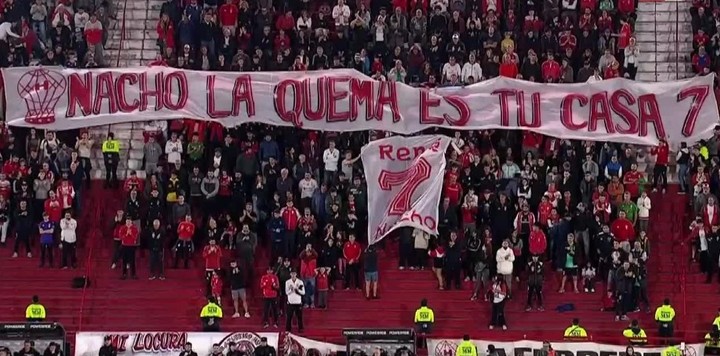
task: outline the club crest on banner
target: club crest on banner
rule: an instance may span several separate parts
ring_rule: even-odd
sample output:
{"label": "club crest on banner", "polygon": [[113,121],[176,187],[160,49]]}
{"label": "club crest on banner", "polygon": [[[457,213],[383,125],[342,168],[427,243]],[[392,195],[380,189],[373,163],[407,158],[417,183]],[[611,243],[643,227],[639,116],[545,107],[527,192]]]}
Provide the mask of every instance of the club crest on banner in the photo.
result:
{"label": "club crest on banner", "polygon": [[66,79],[62,73],[44,68],[36,68],[22,75],[17,82],[17,93],[24,101],[27,108],[25,119],[27,123],[41,125],[55,122],[55,109],[60,99],[65,92],[67,85]]}
{"label": "club crest on banner", "polygon": [[220,343],[223,349],[228,349],[231,342],[235,343],[239,351],[243,351],[249,354],[252,354],[257,346],[261,344],[261,336],[255,333],[247,332],[238,332],[227,335]]}

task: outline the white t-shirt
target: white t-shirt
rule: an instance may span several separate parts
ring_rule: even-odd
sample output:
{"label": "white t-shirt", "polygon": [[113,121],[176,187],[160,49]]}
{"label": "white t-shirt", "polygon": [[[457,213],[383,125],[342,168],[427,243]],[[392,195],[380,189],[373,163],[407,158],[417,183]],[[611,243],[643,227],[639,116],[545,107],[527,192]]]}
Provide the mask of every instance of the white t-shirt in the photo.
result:
{"label": "white t-shirt", "polygon": [[461,78],[462,70],[459,64],[457,62],[454,64],[446,63],[443,67],[442,73],[445,80],[451,80],[453,75],[454,75],[459,79]]}
{"label": "white t-shirt", "polygon": [[287,298],[287,304],[292,305],[298,305],[302,304],[302,297],[305,293],[303,281],[298,278],[294,281],[291,279],[287,280],[285,287]]}
{"label": "white t-shirt", "polygon": [[180,162],[182,157],[183,150],[182,143],[179,139],[173,142],[174,141],[170,140],[166,142],[165,152],[167,155],[168,162],[171,163]]}
{"label": "white t-shirt", "polygon": [[340,151],[337,149],[333,149],[327,148],[323,154],[323,161],[325,165],[325,171],[336,172],[338,169],[338,163],[340,156]]}
{"label": "white t-shirt", "polygon": [[298,184],[301,195],[301,199],[308,198],[312,198],[313,195],[318,186],[316,180],[311,178],[312,179],[302,179]]}
{"label": "white t-shirt", "polygon": [[75,243],[77,240],[76,233],[77,225],[77,221],[72,218],[68,220],[64,218],[60,221],[61,235],[60,233],[61,241],[69,243]]}

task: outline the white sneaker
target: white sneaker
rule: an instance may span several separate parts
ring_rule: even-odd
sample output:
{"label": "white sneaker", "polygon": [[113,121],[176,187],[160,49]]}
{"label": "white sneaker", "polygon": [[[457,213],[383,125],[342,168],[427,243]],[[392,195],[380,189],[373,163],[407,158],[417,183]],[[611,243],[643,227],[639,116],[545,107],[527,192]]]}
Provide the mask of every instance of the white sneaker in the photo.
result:
{"label": "white sneaker", "polygon": [[235,318],[239,318],[240,316],[240,314],[238,313],[234,313],[232,317]]}
{"label": "white sneaker", "polygon": [[13,253],[12,258],[17,258],[18,257],[18,253],[14,252],[16,253]]}
{"label": "white sneaker", "polygon": [[111,266],[111,269],[115,269],[117,266],[114,262]]}
{"label": "white sneaker", "polygon": [[28,258],[32,258],[32,253],[30,252],[28,252],[27,255]]}
{"label": "white sneaker", "polygon": [[250,318],[250,315],[247,311],[244,315],[245,318]]}

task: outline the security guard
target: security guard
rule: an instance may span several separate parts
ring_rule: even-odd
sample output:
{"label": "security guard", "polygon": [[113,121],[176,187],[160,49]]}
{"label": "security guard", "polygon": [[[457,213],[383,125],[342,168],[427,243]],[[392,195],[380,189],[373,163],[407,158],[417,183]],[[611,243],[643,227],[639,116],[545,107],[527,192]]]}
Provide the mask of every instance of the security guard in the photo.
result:
{"label": "security guard", "polygon": [[223,316],[223,312],[221,307],[219,306],[214,298],[208,298],[208,304],[203,307],[199,317],[202,319],[203,325],[203,331],[210,332],[220,332],[220,327],[219,323]]}
{"label": "security guard", "polygon": [[631,324],[623,331],[623,336],[625,336],[628,340],[631,345],[642,345],[647,343],[647,337],[646,333],[643,329],[639,327],[639,322],[636,320],[632,320]]}
{"label": "security guard", "polygon": [[713,324],[712,330],[708,333],[704,337],[706,349],[708,348],[712,348],[716,349],[720,348],[720,332],[718,326],[714,325]]}
{"label": "security guard", "polygon": [[32,303],[27,306],[25,315],[28,322],[43,322],[46,318],[46,312],[45,307],[39,302],[39,298],[36,294],[32,298]]}
{"label": "security guard", "polygon": [[102,150],[104,161],[106,178],[105,176],[105,188],[112,187],[110,186],[117,188],[119,185],[117,175],[117,170],[119,162],[120,142],[114,138],[114,133],[110,132],[107,138],[102,145]]}
{"label": "security guard", "polygon": [[676,346],[670,346],[662,350],[661,355],[662,356],[683,356],[683,353],[681,349]]}
{"label": "security guard", "polygon": [[416,326],[416,330],[421,333],[429,333],[434,323],[434,313],[432,309],[427,306],[427,299],[422,299],[420,307],[415,311],[414,321]]}
{"label": "security guard", "polygon": [[470,339],[470,336],[466,334],[463,336],[463,340],[457,347],[455,355],[458,356],[477,356],[477,348]]}
{"label": "security guard", "polygon": [[576,318],[572,320],[572,325],[564,330],[564,338],[577,339],[583,338],[587,338],[588,335],[585,329],[579,325],[579,320],[580,319]]}
{"label": "security guard", "polygon": [[674,318],[676,314],[674,308],[670,304],[669,298],[665,298],[662,305],[657,308],[655,314],[655,320],[658,324],[659,330],[659,336],[667,338],[673,337],[674,329],[673,325],[674,323]]}

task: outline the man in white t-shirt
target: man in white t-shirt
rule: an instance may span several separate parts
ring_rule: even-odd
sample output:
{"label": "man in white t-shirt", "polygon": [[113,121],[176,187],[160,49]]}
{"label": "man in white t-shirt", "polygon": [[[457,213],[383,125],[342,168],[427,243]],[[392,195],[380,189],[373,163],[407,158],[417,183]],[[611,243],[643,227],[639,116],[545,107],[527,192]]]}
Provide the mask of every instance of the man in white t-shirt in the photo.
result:
{"label": "man in white t-shirt", "polygon": [[338,0],[338,4],[334,6],[332,12],[332,16],[335,22],[336,30],[343,31],[347,27],[349,23],[349,19],[351,15],[351,11],[348,5],[346,5],[344,0]]}
{"label": "man in white t-shirt", "polygon": [[442,71],[443,78],[443,82],[450,82],[453,77],[460,78],[462,73],[462,69],[456,61],[455,56],[450,56],[448,63],[444,64]]}
{"label": "man in white t-shirt", "polygon": [[312,178],[311,172],[306,172],[303,179],[298,183],[298,187],[300,191],[300,196],[302,203],[303,201],[303,206],[310,206],[311,200],[314,193],[318,189],[318,184],[316,180]]}
{"label": "man in white t-shirt", "polygon": [[335,141],[329,141],[327,150],[326,148],[323,153],[324,171],[323,182],[328,185],[335,181],[337,175],[339,158],[340,158],[340,152],[335,146]]}

